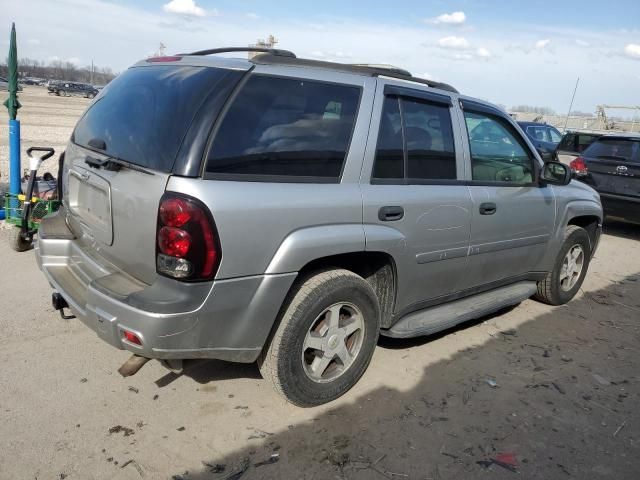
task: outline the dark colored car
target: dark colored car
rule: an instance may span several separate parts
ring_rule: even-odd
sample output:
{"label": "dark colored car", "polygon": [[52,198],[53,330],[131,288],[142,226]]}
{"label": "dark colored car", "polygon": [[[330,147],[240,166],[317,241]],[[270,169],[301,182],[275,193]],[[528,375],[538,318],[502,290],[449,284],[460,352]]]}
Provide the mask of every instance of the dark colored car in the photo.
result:
{"label": "dark colored car", "polygon": [[584,151],[582,155],[571,162],[570,166],[576,177],[594,188],[600,195],[605,214],[633,222],[640,223],[640,135],[634,134],[626,135],[608,135],[598,138]]}
{"label": "dark colored car", "polygon": [[72,82],[50,82],[48,89],[50,94],[55,94],[59,96],[80,96],[92,99],[99,93],[99,90],[90,85]]}
{"label": "dark colored car", "polygon": [[564,164],[568,165],[585,151],[594,141],[602,136],[602,133],[577,131],[568,131],[563,134],[562,139],[559,144],[556,151],[557,156],[557,160]]}
{"label": "dark colored car", "polygon": [[533,122],[518,122],[518,124],[529,138],[544,161],[549,161],[553,160],[555,150],[562,137],[559,131],[553,126],[545,124]]}

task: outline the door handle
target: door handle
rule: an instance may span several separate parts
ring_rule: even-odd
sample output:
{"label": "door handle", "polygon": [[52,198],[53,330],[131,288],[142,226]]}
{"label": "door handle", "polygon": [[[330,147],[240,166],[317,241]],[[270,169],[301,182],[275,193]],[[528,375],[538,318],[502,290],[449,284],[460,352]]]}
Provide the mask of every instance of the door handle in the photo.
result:
{"label": "door handle", "polygon": [[496,213],[497,209],[497,207],[495,203],[489,202],[485,202],[487,203],[482,203],[479,208],[479,213],[482,215],[492,215]]}
{"label": "door handle", "polygon": [[401,220],[404,215],[404,211],[403,207],[399,206],[385,206],[380,208],[378,213],[378,217],[380,221],[394,221]]}

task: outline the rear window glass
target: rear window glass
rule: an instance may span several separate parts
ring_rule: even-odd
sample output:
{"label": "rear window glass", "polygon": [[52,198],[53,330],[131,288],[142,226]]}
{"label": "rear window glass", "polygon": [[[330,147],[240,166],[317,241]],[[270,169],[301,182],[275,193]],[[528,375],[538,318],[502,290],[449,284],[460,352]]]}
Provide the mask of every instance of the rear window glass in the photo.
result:
{"label": "rear window glass", "polygon": [[640,139],[636,140],[618,139],[606,139],[602,138],[591,144],[591,146],[585,150],[584,155],[591,158],[595,158],[616,160],[640,163]]}
{"label": "rear window glass", "polygon": [[358,87],[296,79],[255,75],[249,79],[224,117],[217,132],[208,158],[206,170],[208,174],[227,175],[286,177],[292,181],[301,180],[339,181],[355,122],[361,92]]}
{"label": "rear window glass", "polygon": [[107,154],[132,163],[153,169],[167,172],[171,171],[182,141],[199,106],[212,91],[227,91],[222,86],[237,81],[242,73],[223,69],[186,66],[149,66],[129,69],[117,77],[105,87],[99,97],[77,124],[73,137],[74,143],[84,147],[102,150]]}

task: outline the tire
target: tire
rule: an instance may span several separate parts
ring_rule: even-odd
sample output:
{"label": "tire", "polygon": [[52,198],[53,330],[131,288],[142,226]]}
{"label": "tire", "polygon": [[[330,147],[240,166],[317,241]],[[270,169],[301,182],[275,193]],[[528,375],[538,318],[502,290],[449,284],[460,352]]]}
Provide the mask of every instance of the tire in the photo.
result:
{"label": "tire", "polygon": [[[564,240],[557,257],[552,271],[548,274],[544,280],[538,282],[535,298],[540,301],[552,305],[561,305],[570,301],[576,294],[579,290],[583,282],[587,272],[591,256],[590,238],[586,230],[580,227],[573,225],[568,225],[565,231]],[[574,254],[581,249],[581,262],[576,260],[575,265],[580,264],[580,269],[579,273],[574,272],[569,276],[573,279],[568,282],[567,272],[575,270],[571,268],[563,270],[570,251]]]}
{"label": "tire", "polygon": [[[301,407],[317,406],[331,401],[341,396],[354,386],[368,367],[378,339],[380,324],[380,310],[375,292],[363,278],[349,271],[341,269],[333,269],[317,273],[303,281],[289,296],[279,316],[277,327],[257,362],[263,377],[272,383],[276,391],[291,403]],[[307,345],[309,341],[322,342],[324,350],[317,350]],[[349,334],[358,324],[363,326]],[[340,358],[348,358],[344,363]]]}
{"label": "tire", "polygon": [[22,238],[21,233],[21,229],[17,227],[9,228],[9,234],[8,232],[9,239],[9,243],[12,249],[18,252],[22,252],[28,250],[32,247],[32,242],[26,240]]}
{"label": "tire", "polygon": [[93,93],[89,93],[87,96],[88,99],[93,99],[95,96],[95,94]]}
{"label": "tire", "polygon": [[66,92],[63,90],[58,90],[57,94],[62,97],[66,96]]}

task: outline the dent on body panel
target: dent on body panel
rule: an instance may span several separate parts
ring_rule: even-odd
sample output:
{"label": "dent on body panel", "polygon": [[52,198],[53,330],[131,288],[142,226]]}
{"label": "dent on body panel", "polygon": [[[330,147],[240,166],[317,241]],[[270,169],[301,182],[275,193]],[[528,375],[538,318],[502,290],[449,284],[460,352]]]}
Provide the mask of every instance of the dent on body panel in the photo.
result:
{"label": "dent on body panel", "polygon": [[469,209],[461,205],[443,204],[430,207],[416,218],[417,234],[415,238],[421,241],[415,245],[419,263],[427,259],[421,254],[433,252],[441,252],[437,259],[443,260],[449,258],[466,255],[470,233]]}

